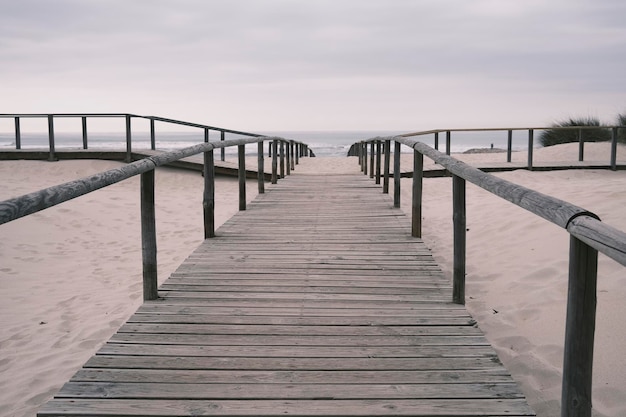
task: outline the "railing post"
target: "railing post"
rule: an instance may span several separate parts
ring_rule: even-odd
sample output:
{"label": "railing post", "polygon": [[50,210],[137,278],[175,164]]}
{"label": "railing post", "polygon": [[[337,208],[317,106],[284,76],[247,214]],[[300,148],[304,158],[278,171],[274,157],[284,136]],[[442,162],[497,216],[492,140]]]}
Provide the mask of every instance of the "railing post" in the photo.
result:
{"label": "railing post", "polygon": [[83,149],[88,149],[88,141],[87,124],[87,120],[86,116],[82,116],[81,118],[82,124],[82,133]]}
{"label": "railing post", "polygon": [[[156,142],[155,127],[155,123],[154,119],[150,119],[150,134],[151,150],[156,150]],[[206,140],[207,142],[209,141],[207,140]],[[209,134],[204,134],[207,135]]]}
{"label": "railing post", "polygon": [[434,135],[434,146],[435,150],[439,150],[439,132],[435,132]]}
{"label": "railing post", "polygon": [[376,143],[376,182],[374,182],[378,185],[381,184],[381,142],[377,140]]}
{"label": "railing post", "polygon": [[272,156],[272,147],[274,142],[273,140],[268,142],[268,157],[271,158]]}
{"label": "railing post", "polygon": [[291,169],[292,171],[295,170],[295,146],[293,141],[290,141],[289,143],[291,160],[290,163]]}
{"label": "railing post", "polygon": [[209,143],[209,128],[204,128],[204,141],[205,143]]}
{"label": "railing post", "polygon": [[285,143],[286,161],[286,172],[285,170],[286,175],[290,175],[291,173],[291,156],[290,143],[288,142]]}
{"label": "railing post", "polygon": [[561,417],[590,417],[592,404],[592,376],[595,327],[597,275],[597,251],[575,237],[570,236],[570,253],[568,295],[564,355],[561,412]]}
{"label": "railing post", "polygon": [[258,144],[258,168],[257,173],[258,171],[258,193],[262,195],[265,191],[264,164],[264,141],[259,141]]}
{"label": "railing post", "polygon": [[618,131],[618,127],[613,127],[612,132],[611,153],[610,160],[611,170],[615,171],[617,168],[616,159],[617,161],[617,151]]}
{"label": "railing post", "polygon": [[245,156],[245,145],[238,145],[238,168],[239,190],[239,210],[241,211],[246,210],[246,179]]}
{"label": "railing post", "polygon": [[466,234],[466,190],[465,179],[464,179],[453,174],[453,302],[459,304],[465,304],[465,288]]}
{"label": "railing post", "polygon": [[412,185],[412,236],[415,237],[421,238],[422,234],[422,197],[423,175],[423,154],[415,150],[414,151],[413,178]]}
{"label": "railing post", "polygon": [[215,237],[215,182],[214,159],[214,151],[212,148],[211,150],[203,153],[204,159],[204,165],[203,169],[204,175],[203,210],[204,216],[204,238],[206,239]]}
{"label": "railing post", "polygon": [[400,201],[400,191],[401,193],[400,185],[401,175],[400,168],[400,154],[401,146],[400,142],[394,141],[394,207],[398,208],[401,206]]}
{"label": "railing post", "polygon": [[285,150],[284,141],[280,139],[280,177],[281,179],[285,177]]}
{"label": "railing post", "polygon": [[450,155],[451,153],[451,131],[446,131],[446,155]]}
{"label": "railing post", "polygon": [[[225,161],[225,149],[226,148],[222,147],[220,153],[220,155],[221,161]],[[222,131],[220,131],[220,141],[224,141],[225,139],[225,133],[222,129]]]}
{"label": "railing post", "polygon": [[295,161],[296,165],[299,165],[299,159],[301,155],[301,145],[297,143],[295,143]]}
{"label": "railing post", "polygon": [[534,133],[533,129],[529,129],[528,134],[528,163],[527,165],[529,170],[532,170],[533,166],[533,155],[534,137]]}
{"label": "railing post", "polygon": [[390,144],[391,140],[385,140],[384,149],[384,162],[383,185],[383,193],[388,194],[389,192],[389,186],[390,164],[390,151],[391,153]]}
{"label": "railing post", "polygon": [[132,161],[132,147],[131,126],[131,118],[130,114],[125,116],[126,122],[126,148],[127,146],[126,155],[126,162],[129,163]]}
{"label": "railing post", "polygon": [[374,178],[375,154],[375,146],[374,142],[370,142],[370,178],[372,179]]}
{"label": "railing post", "polygon": [[49,114],[51,115],[48,115],[48,123],[49,145],[49,161],[56,161],[55,152],[55,145],[54,126],[53,115]]}
{"label": "railing post", "polygon": [[16,148],[17,150],[21,149],[21,136],[20,119],[19,117],[15,117],[15,138]]}
{"label": "railing post", "polygon": [[583,161],[584,159],[584,145],[583,130],[581,127],[578,132],[579,136],[579,161]]}
{"label": "railing post", "polygon": [[150,300],[154,300],[158,298],[157,283],[157,254],[156,237],[155,214],[154,183],[155,185],[155,169],[149,171],[141,174],[140,182],[141,192],[141,223],[142,245],[143,273],[143,295],[144,301]]}
{"label": "railing post", "polygon": [[278,176],[278,154],[277,156],[278,150],[278,144],[277,140],[274,140],[270,143],[272,143],[272,180],[271,179],[272,184],[277,184]]}
{"label": "railing post", "polygon": [[364,141],[362,145],[363,149],[363,160],[362,171],[367,177],[368,173],[368,154],[367,143],[365,142]]}
{"label": "railing post", "polygon": [[512,138],[513,132],[512,130],[508,130],[507,147],[507,162],[509,162],[510,164],[512,157]]}

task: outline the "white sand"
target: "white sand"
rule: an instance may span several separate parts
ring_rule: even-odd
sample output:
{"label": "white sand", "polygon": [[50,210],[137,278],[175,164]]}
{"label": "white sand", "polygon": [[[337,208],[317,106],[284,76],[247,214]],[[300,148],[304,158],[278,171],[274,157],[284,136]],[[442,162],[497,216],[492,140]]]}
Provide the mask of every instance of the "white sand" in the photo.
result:
{"label": "white sand", "polygon": [[[33,416],[40,405],[50,398],[141,304],[141,248],[139,224],[138,178],[133,179],[0,227],[0,291],[3,300],[0,312],[0,416]],[[559,402],[567,272],[568,234],[563,230],[473,186],[468,186],[468,263],[467,292],[469,308],[540,416],[556,416]],[[600,260],[594,398],[596,416],[626,416],[625,327],[622,320],[626,269],[602,256]],[[157,172],[157,222],[160,282],[165,279],[202,240],[202,179],[200,174],[161,168]],[[626,231],[623,208],[626,204],[626,172],[594,171],[569,171],[545,173],[518,171],[497,175],[551,194],[598,213],[604,221]],[[0,200],[118,166],[118,162],[74,161],[54,163],[28,161],[6,162],[0,162]],[[424,238],[448,275],[451,268],[451,224],[450,179],[426,179],[424,183]],[[355,158],[302,158],[295,173],[348,173],[359,172]],[[217,224],[221,224],[237,211],[237,181],[221,178],[217,181]],[[577,147],[569,145],[535,151],[536,160],[577,159]],[[589,159],[607,160],[608,148],[587,145]],[[403,180],[403,209],[410,208],[410,180]],[[467,158],[505,161],[505,154],[463,155]],[[256,181],[250,181],[247,190],[248,200],[256,195]],[[411,167],[411,155],[402,155],[405,170]],[[626,152],[620,147],[620,160]]]}

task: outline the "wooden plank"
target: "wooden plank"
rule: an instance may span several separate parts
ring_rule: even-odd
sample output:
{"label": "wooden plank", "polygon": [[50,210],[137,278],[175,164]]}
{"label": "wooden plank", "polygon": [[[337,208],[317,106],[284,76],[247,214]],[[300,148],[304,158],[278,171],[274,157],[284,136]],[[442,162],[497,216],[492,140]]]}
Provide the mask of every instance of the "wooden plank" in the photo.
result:
{"label": "wooden plank", "polygon": [[408,335],[412,336],[425,335],[481,335],[480,330],[474,326],[395,326],[391,327],[385,326],[331,326],[311,325],[307,326],[297,325],[241,325],[209,324],[174,324],[166,323],[162,324],[146,323],[127,323],[118,330],[119,333],[151,333],[184,334],[208,334],[265,335],[298,335],[305,334],[313,336],[369,336]]}
{"label": "wooden plank", "polygon": [[455,346],[421,346],[417,347],[391,346],[352,346],[348,347],[326,346],[223,346],[165,345],[119,344],[108,342],[96,354],[103,355],[169,356],[184,357],[291,357],[322,358],[326,357],[341,358],[366,358],[375,357],[386,358],[447,357],[494,357],[495,353],[490,346],[465,346],[462,350]]}
{"label": "wooden plank", "polygon": [[70,382],[64,386],[62,394],[57,398],[105,398],[128,399],[142,398],[147,399],[189,399],[214,400],[235,399],[262,400],[281,399],[298,400],[341,399],[346,400],[361,399],[446,399],[481,398],[485,399],[504,398],[522,398],[523,396],[515,384],[511,383],[493,384],[488,383],[478,384],[320,384],[188,384],[144,383]]}
{"label": "wooden plank", "polygon": [[89,399],[55,399],[46,404],[39,412],[39,416],[100,415],[180,416],[194,416],[198,415],[219,416],[372,416],[392,415],[397,416],[449,416],[454,415],[481,416],[490,415],[525,416],[534,414],[523,399],[487,399],[437,400],[433,399],[415,400],[333,400],[325,399],[296,401],[286,400],[256,400],[252,402],[243,400],[223,400],[217,401],[195,400],[118,400],[114,402],[104,399],[95,400]]}
{"label": "wooden plank", "polygon": [[458,371],[454,370],[420,371],[269,371],[233,370],[195,370],[107,369],[81,369],[72,377],[71,382],[98,382],[159,383],[196,384],[201,383],[222,384],[307,384],[405,384],[428,383],[436,384],[455,383],[463,384],[468,383],[489,383],[496,384],[513,382],[510,375],[503,367],[496,368]]}

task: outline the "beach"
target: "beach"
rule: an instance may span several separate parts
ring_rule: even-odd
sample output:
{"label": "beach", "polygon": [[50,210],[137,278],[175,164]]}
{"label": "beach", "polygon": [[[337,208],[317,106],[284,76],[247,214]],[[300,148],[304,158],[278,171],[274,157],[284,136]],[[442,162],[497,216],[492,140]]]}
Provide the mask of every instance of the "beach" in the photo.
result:
{"label": "beach", "polygon": [[[76,372],[142,303],[139,179],[134,178],[0,227],[0,283],[3,302],[0,311],[0,416],[31,416]],[[540,417],[557,415],[559,409],[569,245],[569,233],[468,183],[467,192],[467,306]],[[626,354],[626,326],[620,318],[625,312],[626,268],[600,254],[598,280],[598,309],[594,371],[594,416],[626,416]],[[156,209],[159,282],[163,282],[202,240],[202,176],[198,173],[160,167],[156,175]],[[626,205],[626,171],[580,170],[537,172],[518,170],[495,175],[571,202],[598,214],[603,221],[621,230],[626,230],[623,212]],[[121,165],[116,162],[83,160],[58,162],[26,161],[2,161],[0,165],[0,201]],[[451,178],[424,179],[423,238],[446,274],[451,275],[452,263]],[[359,169],[356,158],[301,158],[294,174],[356,173]],[[238,210],[238,184],[235,178],[218,177],[216,184],[216,225],[222,224]],[[575,161],[578,157],[577,143],[535,150],[536,162]],[[478,153],[454,155],[471,163],[505,162],[506,153]],[[587,160],[608,161],[609,143],[586,145]],[[411,179],[402,179],[402,209],[410,213]],[[251,201],[256,194],[256,181],[248,181],[247,198]],[[412,154],[402,154],[403,170],[412,168]],[[513,161],[525,162],[526,152],[515,152]],[[626,161],[626,151],[620,145],[618,159]]]}

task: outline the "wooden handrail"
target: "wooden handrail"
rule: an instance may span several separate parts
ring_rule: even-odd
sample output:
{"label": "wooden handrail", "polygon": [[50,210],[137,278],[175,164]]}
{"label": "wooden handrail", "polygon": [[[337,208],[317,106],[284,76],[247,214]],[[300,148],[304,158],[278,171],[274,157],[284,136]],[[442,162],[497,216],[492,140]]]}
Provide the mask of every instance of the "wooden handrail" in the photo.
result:
{"label": "wooden handrail", "polygon": [[[561,410],[561,417],[581,416],[591,417],[591,399],[594,335],[595,331],[597,275],[597,255],[599,251],[626,267],[626,233],[602,223],[597,215],[573,204],[513,183],[481,171],[414,139],[408,139],[412,134],[383,138],[379,137],[360,142],[359,148],[370,142],[385,142],[387,150],[391,140],[395,141],[394,161],[398,161],[400,152],[399,143],[414,148],[413,198],[412,213],[412,236],[421,237],[421,214],[422,200],[423,154],[447,169],[453,176],[453,228],[454,232],[453,253],[453,302],[464,304],[465,282],[466,229],[465,220],[465,182],[468,181],[561,227],[570,233],[569,279],[564,353]],[[615,169],[617,126],[612,131],[611,168]],[[394,189],[400,188],[399,163],[394,163]],[[533,128],[529,129],[529,147],[532,147],[533,133]],[[529,152],[529,167],[532,167],[532,152]],[[394,198],[394,205],[399,208],[399,199]],[[447,150],[449,151],[449,134],[447,133]],[[389,158],[389,152],[385,152],[385,159]],[[509,129],[509,145],[511,135]]]}

